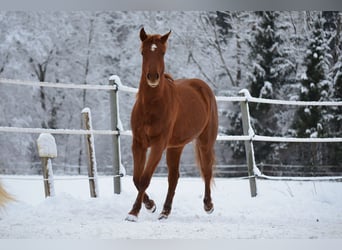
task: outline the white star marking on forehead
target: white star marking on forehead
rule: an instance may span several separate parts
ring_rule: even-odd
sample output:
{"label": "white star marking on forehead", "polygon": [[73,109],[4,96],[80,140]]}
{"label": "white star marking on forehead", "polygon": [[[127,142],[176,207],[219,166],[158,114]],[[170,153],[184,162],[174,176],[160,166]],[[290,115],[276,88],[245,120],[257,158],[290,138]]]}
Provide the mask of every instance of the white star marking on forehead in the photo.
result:
{"label": "white star marking on forehead", "polygon": [[157,49],[157,45],[156,44],[152,44],[151,46],[151,50],[152,52],[156,50],[154,49]]}

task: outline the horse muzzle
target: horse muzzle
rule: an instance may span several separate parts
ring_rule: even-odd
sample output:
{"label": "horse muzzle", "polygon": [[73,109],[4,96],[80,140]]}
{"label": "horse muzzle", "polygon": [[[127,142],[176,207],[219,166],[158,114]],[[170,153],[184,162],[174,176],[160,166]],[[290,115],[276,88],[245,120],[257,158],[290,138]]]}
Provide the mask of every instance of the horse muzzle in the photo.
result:
{"label": "horse muzzle", "polygon": [[149,73],[147,75],[147,83],[150,87],[154,88],[158,86],[160,81],[159,74],[157,73],[153,74]]}
{"label": "horse muzzle", "polygon": [[159,85],[159,81],[155,82],[153,82],[147,81],[147,83],[151,88],[155,88]]}

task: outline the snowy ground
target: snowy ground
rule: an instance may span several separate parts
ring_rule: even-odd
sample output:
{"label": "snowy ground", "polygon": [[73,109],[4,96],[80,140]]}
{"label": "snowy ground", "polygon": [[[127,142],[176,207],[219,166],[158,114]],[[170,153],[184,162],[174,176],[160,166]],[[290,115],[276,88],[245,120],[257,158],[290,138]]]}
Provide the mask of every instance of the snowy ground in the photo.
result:
{"label": "snowy ground", "polygon": [[180,178],[176,194],[172,213],[168,219],[160,222],[157,218],[165,197],[167,186],[167,178],[153,177],[149,191],[150,195],[155,201],[157,205],[157,213],[149,214],[143,207],[137,223],[127,222],[124,219],[132,204],[136,195],[131,176],[122,177],[122,195],[113,195],[113,185],[111,177],[99,177],[100,198],[89,198],[88,180],[55,180],[56,197],[44,199],[43,183],[40,176],[35,176],[36,180],[32,180],[32,176],[26,177],[0,176],[7,190],[17,197],[18,202],[9,204],[5,210],[0,211],[0,239],[138,239],[192,239],[197,238],[218,239],[342,239],[342,182],[296,181],[281,181],[257,180],[259,195],[255,198],[250,197],[248,180],[236,179],[216,179],[213,194],[215,209],[214,214],[208,215],[203,211],[202,199],[204,186],[202,180],[198,178]]}

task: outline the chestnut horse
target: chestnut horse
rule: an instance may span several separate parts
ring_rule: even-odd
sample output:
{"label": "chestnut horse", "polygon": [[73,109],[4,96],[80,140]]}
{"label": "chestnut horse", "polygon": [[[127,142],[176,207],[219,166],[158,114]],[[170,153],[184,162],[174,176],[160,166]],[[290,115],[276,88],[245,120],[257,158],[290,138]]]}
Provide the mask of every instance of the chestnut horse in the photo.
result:
{"label": "chestnut horse", "polygon": [[[211,197],[211,185],[215,160],[214,144],[216,140],[218,128],[218,120],[216,99],[212,91],[206,83],[198,79],[189,79],[173,80],[171,76],[164,73],[164,56],[167,46],[167,40],[171,32],[164,35],[154,35],[146,34],[143,27],[140,32],[142,61],[142,72],[136,101],[131,114],[131,124],[133,136],[132,150],[134,163],[133,180],[138,192],[136,200],[126,219],[130,221],[136,221],[143,201],[147,210],[154,212],[156,208],[155,204],[145,192],[149,185],[153,174],[162,156],[164,150],[166,150],[166,158],[168,169],[168,190],[164,206],[158,219],[166,219],[171,212],[172,202],[179,176],[179,164],[182,151],[185,145],[194,140],[197,162],[203,179],[205,183],[204,204],[204,210],[210,214],[213,210],[213,205]],[[150,148],[149,158],[146,162],[147,149]]]}

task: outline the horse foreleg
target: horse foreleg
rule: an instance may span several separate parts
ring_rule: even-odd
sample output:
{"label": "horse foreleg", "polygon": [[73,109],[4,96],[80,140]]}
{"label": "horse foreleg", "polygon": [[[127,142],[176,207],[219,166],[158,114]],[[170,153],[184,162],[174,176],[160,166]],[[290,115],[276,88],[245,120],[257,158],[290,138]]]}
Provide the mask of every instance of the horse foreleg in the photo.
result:
{"label": "horse foreleg", "polygon": [[132,221],[136,221],[139,211],[140,211],[142,202],[144,202],[146,207],[151,206],[151,209],[153,209],[154,203],[145,193],[146,190],[150,183],[151,179],[152,176],[160,160],[161,159],[164,148],[159,146],[153,146],[152,145],[150,154],[146,165],[142,172],[142,173],[139,180],[135,179],[135,182],[138,190],[138,194],[135,202],[126,220]]}
{"label": "horse foreleg", "polygon": [[171,212],[173,199],[178,181],[179,175],[179,164],[181,155],[183,148],[184,147],[180,147],[178,148],[171,148],[167,149],[166,159],[168,168],[168,190],[165,202],[164,203],[163,210],[160,215],[158,219],[166,219],[170,213]]}
{"label": "horse foreleg", "polygon": [[[138,142],[133,140],[133,144],[132,148],[134,165],[133,172],[133,181],[138,191],[139,191],[140,181],[140,179],[144,170],[145,166],[146,158],[147,148],[145,148]],[[150,199],[148,195],[146,193],[143,197],[143,201],[147,210],[151,212],[155,212],[156,208],[154,201]]]}

